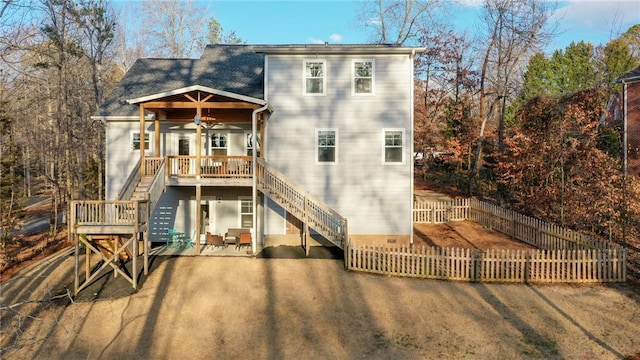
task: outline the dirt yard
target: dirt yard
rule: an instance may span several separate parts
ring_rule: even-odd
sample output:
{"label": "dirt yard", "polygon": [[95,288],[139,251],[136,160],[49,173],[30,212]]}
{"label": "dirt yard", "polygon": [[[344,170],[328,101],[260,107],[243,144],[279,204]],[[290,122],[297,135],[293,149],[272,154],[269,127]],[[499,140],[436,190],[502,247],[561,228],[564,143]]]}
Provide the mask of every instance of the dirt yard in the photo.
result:
{"label": "dirt yard", "polygon": [[511,239],[510,237],[491,229],[485,229],[482,225],[469,221],[462,221],[458,222],[451,222],[447,224],[414,224],[414,243],[418,245],[447,247],[466,248],[489,249],[493,248],[516,249],[533,249],[534,247],[516,240]]}
{"label": "dirt yard", "polygon": [[[121,293],[92,288],[73,303],[64,294],[72,284],[73,257],[64,252],[37,264],[32,264],[1,285],[2,318],[0,331],[1,359],[78,359],[82,358],[121,359],[185,358],[196,359],[420,359],[506,358],[629,359],[640,356],[640,295],[637,288],[628,285],[606,286],[543,286],[476,284],[386,277],[345,271],[342,261],[334,259],[154,257],[150,274],[142,279],[142,288],[133,294],[124,279],[105,276]],[[57,294],[62,294],[58,299],[44,302]]]}

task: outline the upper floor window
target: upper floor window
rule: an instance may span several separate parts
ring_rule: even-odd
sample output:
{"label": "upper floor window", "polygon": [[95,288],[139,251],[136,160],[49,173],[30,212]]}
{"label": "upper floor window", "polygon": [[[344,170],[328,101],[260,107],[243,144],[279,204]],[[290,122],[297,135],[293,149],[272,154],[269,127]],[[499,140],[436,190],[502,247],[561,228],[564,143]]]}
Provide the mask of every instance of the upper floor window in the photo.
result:
{"label": "upper floor window", "polygon": [[[140,132],[134,132],[132,133],[131,142],[131,149],[134,150],[140,150],[141,143]],[[150,147],[150,134],[147,132],[145,132],[144,141],[144,149],[149,151]]]}
{"label": "upper floor window", "polygon": [[383,152],[383,163],[390,164],[399,164],[404,163],[404,129],[383,129],[383,139],[384,143]]}
{"label": "upper floor window", "polygon": [[304,94],[311,95],[324,95],[325,91],[326,73],[326,62],[323,60],[305,60],[304,63]]}
{"label": "upper floor window", "polygon": [[353,61],[353,94],[373,94],[374,82],[374,60],[363,60],[361,61]]}
{"label": "upper floor window", "polygon": [[226,156],[228,154],[227,149],[228,151],[228,134],[224,133],[213,133],[211,136],[211,147],[212,155]]}
{"label": "upper floor window", "polygon": [[316,149],[317,155],[316,157],[317,163],[335,163],[337,158],[337,129],[320,129],[316,131],[316,141],[317,145]]}
{"label": "upper floor window", "polygon": [[252,133],[246,133],[246,148],[247,150],[246,155],[249,156],[253,156],[253,151],[255,147],[256,151],[256,156],[259,157],[260,155],[260,147],[261,143],[260,138],[260,133],[256,134],[256,137],[257,141],[255,142],[253,141],[253,137]]}

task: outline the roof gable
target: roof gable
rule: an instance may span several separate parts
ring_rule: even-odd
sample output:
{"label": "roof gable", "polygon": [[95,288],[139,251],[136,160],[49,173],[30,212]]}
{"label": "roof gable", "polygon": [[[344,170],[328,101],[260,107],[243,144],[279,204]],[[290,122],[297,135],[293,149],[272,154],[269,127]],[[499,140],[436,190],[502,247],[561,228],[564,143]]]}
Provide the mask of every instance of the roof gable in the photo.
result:
{"label": "roof gable", "polygon": [[234,98],[255,103],[264,98],[263,86],[264,62],[264,55],[255,52],[253,46],[247,45],[210,45],[205,48],[201,59],[139,59],[134,63],[98,110],[96,117],[139,117],[138,106],[133,103],[127,102],[127,99],[137,99],[187,88],[196,85]]}
{"label": "roof gable", "polygon": [[168,97],[188,93],[194,91],[198,91],[221,96],[236,100],[262,105],[268,104],[265,100],[243,95],[215,89],[200,85],[193,85],[187,87],[145,96],[127,100],[127,103],[132,104],[137,104]]}

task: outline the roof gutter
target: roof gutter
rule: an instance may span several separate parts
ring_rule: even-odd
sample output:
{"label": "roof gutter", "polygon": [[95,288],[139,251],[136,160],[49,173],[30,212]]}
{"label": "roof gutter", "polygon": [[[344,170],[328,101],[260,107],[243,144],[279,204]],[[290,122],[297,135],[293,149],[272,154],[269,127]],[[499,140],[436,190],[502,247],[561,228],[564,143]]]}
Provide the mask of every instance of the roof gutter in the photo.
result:
{"label": "roof gutter", "polygon": [[252,206],[253,208],[252,213],[253,230],[252,253],[255,253],[257,249],[258,234],[257,219],[257,151],[258,146],[257,137],[257,114],[271,109],[268,101],[265,105],[252,111],[252,139],[253,143],[252,158]]}
{"label": "roof gutter", "polygon": [[377,54],[408,54],[413,55],[417,52],[422,52],[427,49],[423,47],[410,47],[388,46],[381,45],[377,46],[330,46],[307,45],[305,46],[272,46],[256,47],[256,53],[275,54],[366,54],[370,55]]}

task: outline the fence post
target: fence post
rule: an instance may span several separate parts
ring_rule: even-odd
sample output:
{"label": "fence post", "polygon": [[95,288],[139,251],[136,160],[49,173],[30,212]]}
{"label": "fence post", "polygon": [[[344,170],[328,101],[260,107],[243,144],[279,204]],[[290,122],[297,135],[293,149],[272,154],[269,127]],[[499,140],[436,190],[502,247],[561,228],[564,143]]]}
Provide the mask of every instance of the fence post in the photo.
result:
{"label": "fence post", "polygon": [[350,244],[348,240],[345,240],[344,245],[344,264],[345,270],[349,270],[350,258],[351,257],[350,250]]}
{"label": "fence post", "polygon": [[523,275],[524,283],[527,284],[529,283],[529,272],[530,266],[531,252],[528,250],[526,250],[525,257],[524,265],[523,269],[524,273]]}
{"label": "fence post", "polygon": [[480,253],[478,249],[471,249],[471,268],[470,281],[473,282],[479,282],[480,272],[481,258]]}

